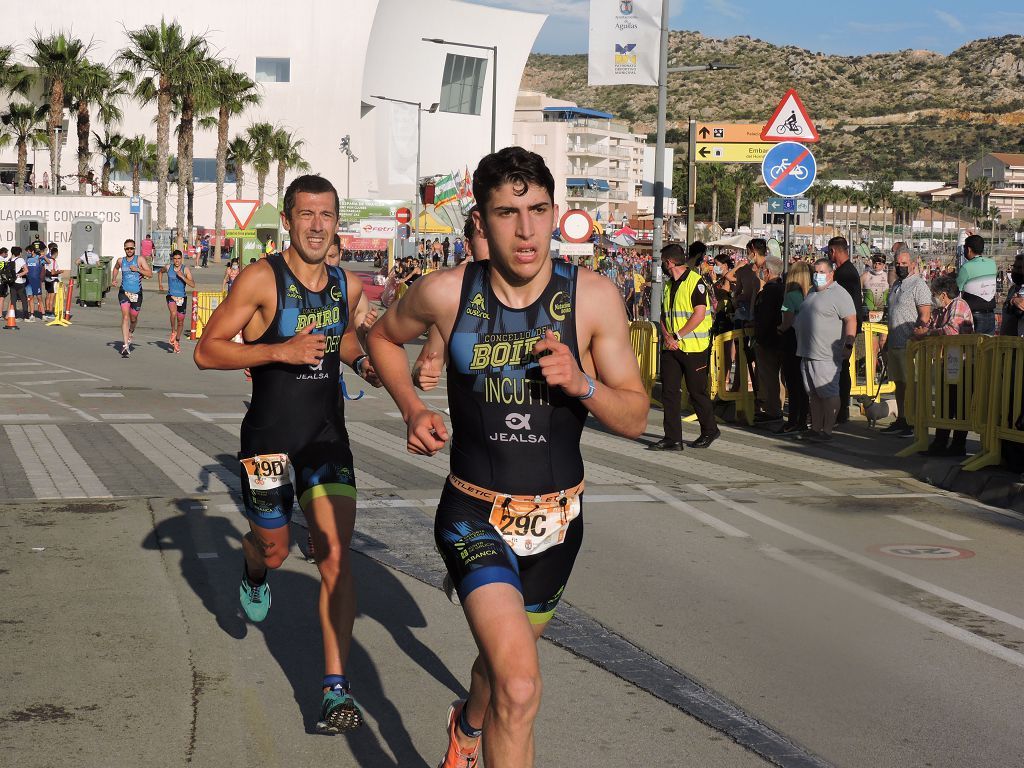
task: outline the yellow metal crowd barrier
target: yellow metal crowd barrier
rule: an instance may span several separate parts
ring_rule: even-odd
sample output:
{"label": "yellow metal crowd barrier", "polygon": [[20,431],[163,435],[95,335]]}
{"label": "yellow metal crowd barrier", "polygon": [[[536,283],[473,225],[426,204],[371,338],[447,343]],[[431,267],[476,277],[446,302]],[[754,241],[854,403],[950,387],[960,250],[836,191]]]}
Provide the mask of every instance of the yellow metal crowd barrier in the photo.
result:
{"label": "yellow metal crowd barrier", "polygon": [[982,402],[978,428],[974,430],[980,432],[982,451],[962,464],[963,469],[972,471],[999,464],[1002,459],[1002,441],[1024,443],[1024,339],[1017,337],[995,337],[986,339],[984,343],[986,366],[985,374],[976,391],[976,400]]}
{"label": "yellow metal crowd barrier", "polygon": [[861,332],[849,361],[851,381],[851,396],[866,396],[874,398],[882,394],[892,394],[895,390],[895,383],[890,381],[884,382],[879,388],[878,353],[888,332],[887,325],[880,323],[863,323]]}
{"label": "yellow metal crowd barrier", "polygon": [[226,292],[216,291],[201,292],[195,291],[192,295],[192,321],[191,338],[195,340],[200,338],[204,328],[213,312],[226,296]]}
{"label": "yellow metal crowd barrier", "polygon": [[989,360],[985,350],[996,340],[982,335],[973,334],[957,336],[932,336],[908,344],[908,372],[913,372],[913,381],[907,388],[915,390],[911,406],[914,414],[915,442],[897,455],[909,456],[928,447],[929,428],[983,432],[988,414],[987,382],[989,375]]}
{"label": "yellow metal crowd barrier", "polygon": [[[754,335],[752,329],[741,329],[727,332],[714,337],[711,355],[709,393],[713,400],[735,402],[737,419],[742,415],[748,425],[752,425],[755,411],[755,395],[751,385],[746,340]],[[731,355],[727,350],[732,347]]]}
{"label": "yellow metal crowd barrier", "polygon": [[644,386],[653,404],[661,406],[652,396],[654,384],[658,377],[660,356],[659,351],[659,336],[658,327],[655,323],[648,321],[635,321],[630,323],[629,330],[631,345],[638,362]]}

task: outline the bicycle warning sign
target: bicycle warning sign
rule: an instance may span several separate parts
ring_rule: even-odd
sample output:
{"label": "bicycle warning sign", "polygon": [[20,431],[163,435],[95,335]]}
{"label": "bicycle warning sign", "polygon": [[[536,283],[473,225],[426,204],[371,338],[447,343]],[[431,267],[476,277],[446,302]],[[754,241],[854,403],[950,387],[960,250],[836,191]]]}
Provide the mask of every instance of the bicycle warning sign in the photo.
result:
{"label": "bicycle warning sign", "polygon": [[809,147],[791,141],[777,144],[766,154],[762,163],[762,175],[765,183],[774,194],[783,197],[797,197],[805,193],[813,184],[816,174],[816,161]]}
{"label": "bicycle warning sign", "polygon": [[814,143],[819,141],[819,136],[798,94],[794,89],[789,89],[776,108],[771,118],[761,131],[761,141],[774,142],[793,141],[805,143]]}

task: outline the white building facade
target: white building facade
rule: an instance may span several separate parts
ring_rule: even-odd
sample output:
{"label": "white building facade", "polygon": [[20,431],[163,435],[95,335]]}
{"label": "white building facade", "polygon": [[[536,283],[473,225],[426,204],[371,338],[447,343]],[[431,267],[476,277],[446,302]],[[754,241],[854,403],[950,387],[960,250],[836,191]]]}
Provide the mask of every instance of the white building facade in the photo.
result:
{"label": "white building facade", "polygon": [[[110,63],[127,43],[125,31],[160,22],[161,17],[180,22],[186,33],[203,35],[216,55],[254,78],[262,89],[262,104],[233,119],[229,136],[241,135],[252,122],[266,121],[285,128],[304,141],[303,155],[313,171],[332,180],[342,197],[412,201],[414,193],[417,129],[409,114],[374,96],[421,103],[424,111],[437,102],[437,111],[421,113],[420,177],[470,170],[490,151],[493,113],[497,148],[511,144],[515,101],[526,60],[546,16],[448,0],[361,0],[357,2],[323,3],[301,0],[284,5],[270,0],[177,0],[173,3],[123,3],[110,0],[70,3],[61,0],[39,0],[29,6],[5,2],[0,10],[0,44],[15,45],[18,58],[27,63],[27,42],[36,34],[62,30],[91,43],[91,61]],[[194,156],[196,160],[195,223],[209,228],[214,225],[216,131],[197,129]],[[123,121],[111,129],[127,137],[142,133],[155,142],[155,106],[126,100]],[[62,151],[61,175],[78,174],[73,117],[71,134]],[[29,153],[29,162],[37,161],[36,184],[50,165],[47,149]],[[13,147],[0,151],[0,169],[9,175],[17,160]],[[267,179],[267,202],[276,202],[276,166]],[[255,174],[247,168],[244,196],[255,197]],[[142,196],[156,205],[156,182],[143,183]],[[166,220],[173,225],[176,188],[171,186]],[[354,163],[338,149],[342,138],[348,135]],[[102,160],[96,154],[89,164],[98,180]],[[227,183],[226,198],[235,198],[234,182]],[[114,182],[130,194],[130,180]],[[453,43],[424,42],[421,38],[436,38]],[[225,227],[234,226],[225,210]],[[172,132],[171,153],[177,151]]]}

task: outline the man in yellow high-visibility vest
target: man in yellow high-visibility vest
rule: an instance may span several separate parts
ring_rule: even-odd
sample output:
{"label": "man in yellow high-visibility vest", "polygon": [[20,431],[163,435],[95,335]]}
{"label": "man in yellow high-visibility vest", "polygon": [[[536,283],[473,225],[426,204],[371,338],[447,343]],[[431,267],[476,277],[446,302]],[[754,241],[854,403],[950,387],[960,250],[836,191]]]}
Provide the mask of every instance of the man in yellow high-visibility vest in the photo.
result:
{"label": "man in yellow high-visibility vest", "polygon": [[700,436],[688,446],[695,448],[706,448],[720,436],[708,391],[712,313],[708,302],[707,285],[696,270],[689,268],[688,262],[702,258],[707,249],[703,242],[695,241],[686,252],[680,244],[672,243],[661,250],[662,268],[667,280],[662,299],[661,333],[662,337],[661,367],[664,437],[649,447],[650,450],[683,451],[681,415],[681,386],[684,378],[691,403],[698,418],[701,430]]}

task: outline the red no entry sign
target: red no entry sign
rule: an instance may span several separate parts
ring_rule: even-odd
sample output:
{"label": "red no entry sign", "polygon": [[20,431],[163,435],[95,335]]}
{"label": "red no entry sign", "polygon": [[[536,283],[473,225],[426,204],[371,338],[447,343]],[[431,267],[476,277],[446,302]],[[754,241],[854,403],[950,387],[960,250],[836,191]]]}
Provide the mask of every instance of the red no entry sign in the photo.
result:
{"label": "red no entry sign", "polygon": [[399,224],[407,224],[411,221],[412,215],[410,209],[404,207],[397,209],[395,217]]}

